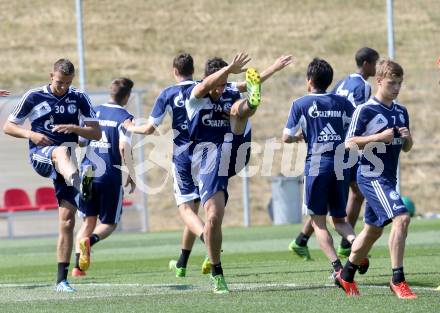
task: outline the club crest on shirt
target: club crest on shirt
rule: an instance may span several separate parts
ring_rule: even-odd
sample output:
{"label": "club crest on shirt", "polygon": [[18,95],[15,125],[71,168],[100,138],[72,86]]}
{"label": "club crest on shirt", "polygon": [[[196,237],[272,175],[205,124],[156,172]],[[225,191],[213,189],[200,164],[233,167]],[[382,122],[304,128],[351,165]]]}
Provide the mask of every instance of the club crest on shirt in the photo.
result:
{"label": "club crest on shirt", "polygon": [[69,104],[67,108],[67,111],[71,114],[75,114],[77,112],[77,108],[75,104]]}
{"label": "club crest on shirt", "polygon": [[401,113],[399,114],[399,118],[401,122],[401,123],[405,124],[405,118],[403,114]]}
{"label": "club crest on shirt", "polygon": [[396,199],[397,201],[400,197],[399,193],[393,190],[393,191],[390,192],[389,195],[391,199],[396,201]]}

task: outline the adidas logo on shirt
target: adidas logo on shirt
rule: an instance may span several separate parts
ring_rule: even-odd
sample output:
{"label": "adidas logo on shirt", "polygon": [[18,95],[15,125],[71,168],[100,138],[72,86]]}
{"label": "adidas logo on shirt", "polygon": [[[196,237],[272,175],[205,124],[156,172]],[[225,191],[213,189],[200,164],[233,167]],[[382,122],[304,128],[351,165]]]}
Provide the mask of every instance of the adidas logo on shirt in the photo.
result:
{"label": "adidas logo on shirt", "polygon": [[337,134],[329,122],[327,124],[322,130],[319,134],[318,139],[317,137],[318,142],[334,141],[338,141],[342,140],[341,136]]}

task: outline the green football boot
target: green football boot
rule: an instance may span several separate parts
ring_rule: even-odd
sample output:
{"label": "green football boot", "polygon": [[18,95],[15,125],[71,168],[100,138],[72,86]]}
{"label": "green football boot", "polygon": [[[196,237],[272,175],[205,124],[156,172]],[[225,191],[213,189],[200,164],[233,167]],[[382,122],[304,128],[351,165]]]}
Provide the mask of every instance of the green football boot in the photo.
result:
{"label": "green football boot", "polygon": [[261,80],[260,75],[256,69],[252,68],[248,68],[246,72],[246,80],[247,94],[247,98],[249,105],[252,109],[254,109],[258,107],[261,101]]}
{"label": "green football boot", "polygon": [[178,268],[177,265],[177,261],[175,260],[171,260],[169,263],[169,269],[173,271],[175,271],[176,277],[185,277],[186,275],[186,268]]}
{"label": "green football boot", "polygon": [[213,292],[217,294],[225,294],[230,292],[227,285],[223,275],[219,274],[220,275],[212,276],[210,277],[213,284]]}
{"label": "green football boot", "polygon": [[309,250],[307,246],[301,246],[297,245],[295,240],[293,240],[289,245],[289,250],[290,250],[305,261],[311,261],[312,259],[310,255]]}
{"label": "green football boot", "polygon": [[205,275],[210,273],[211,269],[211,263],[208,256],[206,256],[202,264],[201,270],[202,274],[206,274]]}
{"label": "green football boot", "polygon": [[348,258],[350,255],[351,251],[351,247],[349,248],[344,248],[340,246],[337,249],[337,253],[338,257],[343,258]]}

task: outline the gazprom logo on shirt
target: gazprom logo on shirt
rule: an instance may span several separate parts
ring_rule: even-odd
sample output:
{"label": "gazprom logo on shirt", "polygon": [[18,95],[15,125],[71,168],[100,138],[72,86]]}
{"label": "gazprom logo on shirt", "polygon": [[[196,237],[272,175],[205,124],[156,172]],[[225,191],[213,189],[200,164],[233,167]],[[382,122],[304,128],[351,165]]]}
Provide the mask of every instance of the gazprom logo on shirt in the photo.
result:
{"label": "gazprom logo on shirt", "polygon": [[183,107],[185,105],[185,101],[183,99],[183,95],[181,91],[180,91],[178,95],[174,98],[174,105],[177,107]]}
{"label": "gazprom logo on shirt", "polygon": [[49,131],[52,131],[52,129],[54,126],[54,118],[51,114],[50,117],[50,118],[44,122],[44,128]]}
{"label": "gazprom logo on shirt", "polygon": [[335,141],[340,141],[342,140],[341,136],[337,134],[329,122],[327,124],[322,130],[317,138],[318,142]]}
{"label": "gazprom logo on shirt", "polygon": [[316,101],[313,101],[313,105],[308,109],[308,113],[310,117],[314,118],[323,117],[336,117],[340,118],[342,116],[342,112],[340,111],[320,111],[318,110]]}
{"label": "gazprom logo on shirt", "polygon": [[102,126],[113,127],[117,127],[118,125],[117,121],[107,120],[99,120],[99,125]]}
{"label": "gazprom logo on shirt", "polygon": [[65,100],[65,103],[70,104],[75,104],[76,102],[76,100],[74,99],[69,99],[68,96]]}
{"label": "gazprom logo on shirt", "polygon": [[205,126],[214,127],[227,127],[230,125],[229,120],[223,120],[225,119],[217,120],[211,119],[212,117],[212,113],[208,113],[210,114],[206,114],[201,118],[202,122]]}

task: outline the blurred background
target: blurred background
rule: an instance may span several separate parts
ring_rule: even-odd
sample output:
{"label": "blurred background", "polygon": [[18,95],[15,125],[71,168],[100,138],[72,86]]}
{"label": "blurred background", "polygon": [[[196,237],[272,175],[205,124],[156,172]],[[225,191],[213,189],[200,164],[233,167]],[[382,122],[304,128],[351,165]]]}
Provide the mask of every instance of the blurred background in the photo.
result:
{"label": "blurred background", "polygon": [[[292,54],[296,62],[266,82],[263,87],[263,103],[253,120],[253,139],[263,150],[254,149],[250,165],[259,167],[256,175],[250,178],[249,201],[251,225],[271,224],[267,208],[271,195],[271,177],[281,173],[287,176],[296,176],[301,174],[305,146],[282,146],[281,136],[292,101],[306,93],[305,70],[312,58],[316,56],[326,59],[334,68],[334,83],[357,69],[353,54],[364,45],[375,49],[384,57],[388,57],[386,0],[333,0],[311,1],[283,0],[230,0],[220,1],[208,0],[190,1],[168,0],[154,1],[150,0],[100,1],[85,0],[83,4],[83,26],[85,61],[86,90],[93,93],[103,92],[93,98],[94,104],[99,104],[107,100],[105,93],[113,77],[126,76],[135,81],[141,110],[137,112],[136,99],[132,99],[129,110],[139,117],[147,118],[160,90],[174,83],[172,75],[172,59],[178,53],[184,51],[193,55],[196,67],[195,78],[202,79],[205,60],[218,55],[228,61],[239,51],[247,51],[252,58],[250,65],[262,70],[274,62],[280,55]],[[401,156],[401,193],[415,201],[418,215],[440,213],[439,203],[440,169],[438,165],[440,136],[439,86],[440,72],[435,63],[439,54],[440,0],[406,0],[394,2],[394,23],[395,59],[405,69],[404,84],[398,100],[408,108],[412,133],[415,144],[413,150]],[[75,1],[16,0],[12,1],[0,0],[0,32],[1,36],[0,61],[0,89],[9,89],[14,96],[20,96],[29,89],[49,83],[49,74],[55,61],[60,58],[68,58],[78,67],[76,19]],[[148,219],[149,230],[179,229],[182,225],[175,206],[168,161],[171,151],[170,122],[167,117],[159,132],[168,136],[156,136],[140,146],[147,163],[146,180],[151,189],[162,189],[147,195]],[[31,196],[39,186],[50,186],[51,182],[38,176],[32,169],[28,161],[27,141],[9,138],[0,133],[0,198],[6,189],[16,187],[24,188]],[[243,203],[242,178],[234,177],[229,188],[230,198],[226,211],[224,225],[243,225]],[[136,209],[127,208],[122,221],[128,230],[140,230],[145,218],[139,205],[146,198],[141,191],[131,198]],[[44,224],[57,216],[25,217],[20,227],[23,232],[32,227],[56,233],[56,223]],[[12,96],[1,100],[0,116],[2,125],[18,99]],[[268,140],[279,144],[273,155],[264,157],[263,149]],[[0,219],[0,236],[5,235],[5,221]],[[245,75],[234,75],[229,80],[243,80]],[[283,159],[283,150],[290,151],[290,157]],[[370,79],[374,95],[376,88],[374,80]],[[78,74],[73,85],[79,87]]]}

